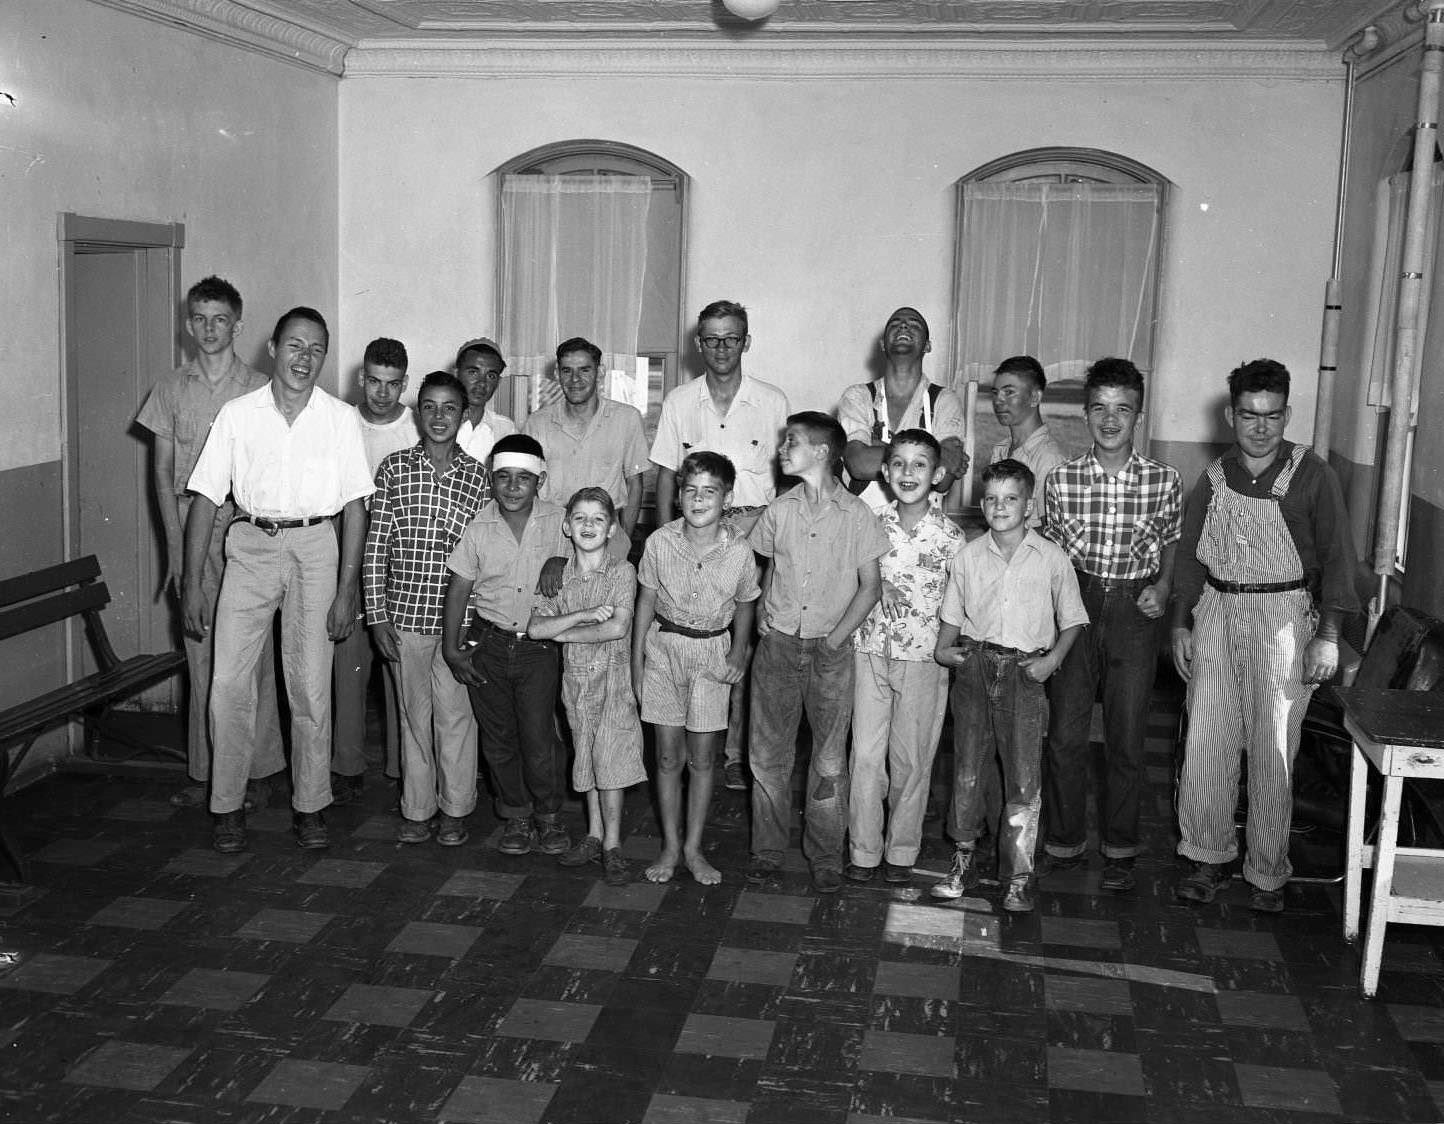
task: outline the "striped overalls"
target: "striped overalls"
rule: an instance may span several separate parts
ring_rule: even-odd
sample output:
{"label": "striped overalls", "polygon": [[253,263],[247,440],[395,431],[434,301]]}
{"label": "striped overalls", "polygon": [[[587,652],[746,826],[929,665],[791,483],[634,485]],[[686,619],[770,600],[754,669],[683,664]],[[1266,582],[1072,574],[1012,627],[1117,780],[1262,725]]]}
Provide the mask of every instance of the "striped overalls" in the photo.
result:
{"label": "striped overalls", "polygon": [[[1241,750],[1249,754],[1245,879],[1258,888],[1275,891],[1287,883],[1292,872],[1288,852],[1292,799],[1292,766],[1313,686],[1302,683],[1304,651],[1316,632],[1317,615],[1310,592],[1303,584],[1303,567],[1279,506],[1307,449],[1296,445],[1267,498],[1247,497],[1228,488],[1220,460],[1207,469],[1213,492],[1198,546],[1197,559],[1207,568],[1209,581],[1194,611],[1192,675],[1188,690],[1189,726],[1179,794],[1180,854],[1195,861],[1225,865],[1238,855],[1234,820]],[[1273,592],[1224,592],[1219,585],[1283,585],[1298,583],[1296,588]]]}

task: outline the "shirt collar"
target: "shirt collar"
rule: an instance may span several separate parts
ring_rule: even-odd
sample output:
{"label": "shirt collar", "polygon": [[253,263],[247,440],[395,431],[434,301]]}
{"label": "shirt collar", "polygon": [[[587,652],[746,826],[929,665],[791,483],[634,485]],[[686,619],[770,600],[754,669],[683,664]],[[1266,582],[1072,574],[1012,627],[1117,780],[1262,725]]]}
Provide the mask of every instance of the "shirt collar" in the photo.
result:
{"label": "shirt collar", "polygon": [[[1142,461],[1135,447],[1130,452],[1129,458],[1116,475],[1121,482],[1127,485],[1135,485],[1141,481]],[[1110,474],[1106,471],[1097,458],[1094,448],[1091,444],[1085,458],[1091,480],[1098,482],[1108,478]]]}

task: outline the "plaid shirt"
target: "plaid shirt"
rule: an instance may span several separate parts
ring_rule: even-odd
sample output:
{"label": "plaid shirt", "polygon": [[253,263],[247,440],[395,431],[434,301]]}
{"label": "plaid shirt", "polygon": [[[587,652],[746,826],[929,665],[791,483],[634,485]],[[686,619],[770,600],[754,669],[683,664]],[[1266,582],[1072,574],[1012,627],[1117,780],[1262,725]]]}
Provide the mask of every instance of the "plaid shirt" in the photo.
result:
{"label": "plaid shirt", "polygon": [[384,457],[377,472],[364,558],[363,575],[366,621],[372,625],[389,621],[399,630],[424,635],[437,635],[441,632],[443,603],[449,576],[447,560],[462,533],[490,497],[490,477],[481,463],[458,448],[445,474],[437,474],[420,443]]}
{"label": "plaid shirt", "polygon": [[1042,534],[1064,549],[1074,567],[1094,576],[1111,579],[1151,578],[1160,571],[1162,548],[1180,539],[1182,502],[1179,473],[1171,466],[1142,456],[1135,450],[1116,476],[1108,475],[1091,449],[1054,468],[1045,482]]}

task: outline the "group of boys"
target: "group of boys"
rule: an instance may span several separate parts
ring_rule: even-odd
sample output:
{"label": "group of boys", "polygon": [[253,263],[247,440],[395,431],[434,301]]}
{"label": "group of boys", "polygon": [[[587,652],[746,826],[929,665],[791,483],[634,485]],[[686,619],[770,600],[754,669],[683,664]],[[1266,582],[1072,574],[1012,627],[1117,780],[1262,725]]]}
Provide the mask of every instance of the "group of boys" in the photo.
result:
{"label": "group of boys", "polygon": [[[1105,890],[1132,890],[1144,779],[1143,740],[1162,617],[1173,600],[1172,647],[1193,713],[1180,792],[1181,853],[1195,863],[1178,896],[1211,901],[1237,852],[1232,820],[1241,748],[1250,750],[1249,904],[1274,912],[1287,879],[1288,778],[1309,688],[1334,673],[1339,617],[1352,610],[1352,547],[1336,479],[1318,458],[1286,442],[1288,372],[1265,359],[1232,374],[1227,418],[1239,443],[1201,479],[1184,519],[1179,473],[1133,448],[1145,387],[1132,362],[1108,358],[1090,366],[1083,394],[1091,449],[1066,460],[1039,419],[1043,369],[1026,355],[1005,360],[995,375],[995,411],[1011,433],[980,477],[986,533],[968,543],[938,501],[967,465],[958,397],[923,374],[929,327],[916,309],[897,309],[882,330],[883,377],[848,389],[838,413],[790,412],[783,392],[740,371],[751,340],[745,308],[727,301],[703,309],[696,336],[705,376],[668,394],[650,451],[636,411],[600,397],[601,350],[579,338],[557,347],[560,401],[530,416],[524,434],[488,405],[507,363],[493,340],[473,339],[419,387],[415,420],[401,401],[408,357],[397,340],[374,340],[363,357],[361,405],[354,410],[315,385],[330,342],[321,314],[299,307],[280,317],[267,347],[275,366],[269,383],[234,355],[242,300],[228,283],[208,277],[187,298],[197,359],[158,384],[138,417],[156,436],[155,470],[173,584],[181,596],[191,680],[191,778],[209,786],[218,851],[245,848],[245,810],[266,798],[262,779],[283,767],[268,649],[277,608],[291,725],[294,828],[303,848],[329,845],[322,809],[358,790],[370,644],[394,671],[399,744],[386,769],[402,778],[400,842],[462,845],[476,800],[478,740],[503,824],[498,849],[513,856],[539,850],[573,865],[599,856],[599,840],[574,844],[559,817],[568,782],[555,717],[561,662],[557,644],[528,628],[538,596],[556,593],[567,547],[561,502],[586,485],[607,492],[618,514],[617,555],[631,547],[648,462],[658,467],[658,526],[642,555],[630,670],[643,718],[656,728],[663,851],[646,876],[663,882],[681,861],[704,884],[719,878],[700,848],[715,754],[725,728],[726,784],[741,787],[743,742],[752,779],[751,882],[775,877],[790,838],[795,740],[804,710],[813,736],[804,792],[802,848],[817,892],[836,893],[844,880],[906,882],[918,857],[933,762],[951,686],[956,759],[947,828],[955,847],[951,870],[930,893],[956,900],[981,882],[980,840],[994,836],[1005,910],[1032,910],[1039,825],[1048,871],[1085,863],[1090,718],[1101,690],[1104,743],[1100,830]],[[750,665],[751,714],[745,739],[739,703]],[[686,831],[681,828],[683,764],[690,776]],[[773,455],[793,487],[776,495]],[[331,737],[334,650],[337,738]]]}

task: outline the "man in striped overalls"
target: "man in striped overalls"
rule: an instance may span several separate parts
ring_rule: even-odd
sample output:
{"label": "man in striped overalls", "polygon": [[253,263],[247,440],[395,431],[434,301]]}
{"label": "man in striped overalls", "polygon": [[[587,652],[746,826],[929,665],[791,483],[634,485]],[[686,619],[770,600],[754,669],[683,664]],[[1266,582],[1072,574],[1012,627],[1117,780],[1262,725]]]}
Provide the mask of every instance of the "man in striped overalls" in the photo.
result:
{"label": "man in striped overalls", "polygon": [[1284,441],[1290,382],[1288,370],[1275,360],[1259,359],[1240,366],[1229,375],[1230,404],[1224,412],[1237,444],[1206,469],[1189,498],[1176,559],[1172,638],[1173,659],[1188,688],[1189,726],[1179,792],[1180,852],[1195,868],[1175,887],[1179,899],[1207,903],[1228,881],[1227,867],[1238,855],[1235,815],[1241,749],[1248,754],[1248,816],[1243,874],[1250,887],[1250,909],[1279,913],[1291,869],[1288,852],[1292,797],[1292,768],[1305,712],[1314,687],[1332,677],[1338,666],[1337,638],[1341,618],[1359,609],[1353,582],[1357,559],[1340,486],[1332,469],[1309,449]]}

